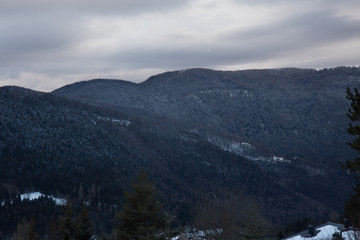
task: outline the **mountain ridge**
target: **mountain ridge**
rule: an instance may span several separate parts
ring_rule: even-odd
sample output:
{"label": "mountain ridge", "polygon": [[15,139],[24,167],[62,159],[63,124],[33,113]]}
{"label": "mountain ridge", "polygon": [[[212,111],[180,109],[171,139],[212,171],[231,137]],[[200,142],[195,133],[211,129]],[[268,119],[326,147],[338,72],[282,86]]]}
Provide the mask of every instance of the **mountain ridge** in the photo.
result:
{"label": "mountain ridge", "polygon": [[[260,153],[255,151],[249,155],[243,154],[242,156],[253,160],[262,167],[266,166],[280,171],[266,163],[274,159],[284,159],[290,162],[298,163],[298,167],[305,169],[305,174],[311,174],[323,172],[329,178],[335,171],[338,176],[343,174],[339,169],[338,162],[353,158],[356,154],[349,150],[346,144],[351,139],[346,130],[349,121],[346,116],[349,105],[345,97],[347,87],[356,87],[360,81],[360,69],[355,67],[337,67],[339,68],[317,70],[292,68],[279,69],[227,71],[220,71],[208,69],[191,69],[180,71],[167,72],[150,77],[147,81],[134,85],[129,89],[114,88],[110,90],[104,86],[102,92],[106,97],[98,97],[96,91],[83,95],[81,100],[77,98],[77,93],[68,94],[67,86],[54,91],[53,93],[92,104],[107,105],[118,108],[136,109],[183,122],[202,125],[228,136],[233,135],[240,140],[233,142],[228,138],[214,136],[210,142],[224,149],[241,155],[241,151],[249,151],[242,148],[242,138],[258,145],[257,149],[264,149]],[[87,92],[85,85],[77,90]],[[347,189],[351,189],[351,183],[347,182]],[[310,165],[318,165],[313,169]],[[239,146],[234,148],[231,144]]]}
{"label": "mountain ridge", "polygon": [[[267,206],[270,202],[273,209],[271,213],[277,212],[273,217],[275,222],[285,220],[291,215],[293,219],[302,214],[298,212],[287,216],[277,211],[281,208],[271,201],[267,203],[266,199],[296,198],[299,206],[294,206],[294,202],[282,203],[289,207],[307,206],[307,209],[319,209],[316,217],[322,217],[334,210],[316,201],[308,201],[307,197],[289,188],[277,184],[277,177],[236,155],[204,140],[200,133],[192,133],[191,127],[167,120],[158,122],[158,117],[139,118],[129,113],[125,115],[119,112],[91,106],[46,93],[37,93],[29,95],[24,90],[25,97],[19,99],[8,96],[2,98],[0,119],[2,135],[0,139],[1,182],[7,185],[14,185],[22,192],[27,189],[43,191],[47,194],[58,192],[78,197],[78,192],[81,188],[88,189],[88,202],[99,201],[106,203],[113,203],[121,200],[121,193],[129,183],[134,170],[142,167],[147,169],[159,187],[162,196],[176,211],[182,221],[189,218],[188,214],[194,203],[205,195],[221,195],[226,192],[236,195],[245,193],[252,194],[257,198],[263,196],[262,205]],[[0,97],[6,96],[2,92],[7,92],[8,88],[0,88]],[[119,119],[126,119],[130,125],[119,124]],[[270,196],[267,191],[277,192],[279,196]],[[259,187],[266,185],[266,190]],[[177,209],[182,205],[184,209]],[[195,176],[197,181],[192,181]]]}
{"label": "mountain ridge", "polygon": [[[193,69],[182,71],[168,72],[150,77],[147,81],[134,85],[129,89],[114,89],[110,90],[103,86],[102,95],[98,97],[96,91],[86,95],[87,90],[80,94],[83,102],[103,104],[144,110],[172,118],[201,123],[205,122],[208,126],[225,124],[225,128],[242,136],[255,135],[250,131],[264,125],[260,131],[273,131],[286,127],[284,134],[291,134],[293,138],[298,138],[300,133],[295,128],[290,132],[291,125],[301,124],[310,121],[308,114],[319,124],[327,119],[331,122],[338,121],[343,123],[347,121],[345,114],[347,107],[345,96],[346,86],[354,87],[359,81],[359,70],[355,68],[341,68],[326,70],[315,70],[286,68],[288,69],[231,71],[219,71],[204,69]],[[66,92],[69,87],[65,86],[52,92],[54,93],[76,99],[76,93],[70,94]],[[324,107],[328,108],[325,112],[326,116],[316,115],[316,111]],[[286,123],[278,124],[276,118],[285,118]],[[259,133],[256,139],[257,143],[263,138],[263,134]],[[341,111],[332,113],[331,104]],[[267,130],[266,121],[269,117],[274,118],[268,123],[270,129]],[[244,122],[247,126],[242,130],[243,126],[239,126],[236,122]],[[346,137],[346,125],[342,130],[342,136]],[[252,109],[261,110],[260,114],[254,113]],[[244,110],[243,116],[235,113]],[[272,105],[266,108],[262,106],[264,104]],[[269,134],[268,144],[273,135]],[[216,101],[226,104],[220,106]],[[332,83],[332,90],[327,84]],[[344,76],[348,79],[338,80]],[[104,91],[111,91],[105,95]],[[319,130],[317,135],[323,134]],[[338,77],[334,75],[345,74]],[[300,136],[303,140],[306,136]],[[71,87],[77,88],[76,84]],[[292,115],[293,111],[297,115]]]}
{"label": "mountain ridge", "polygon": [[212,198],[238,197],[242,194],[250,195],[258,201],[264,215],[275,225],[308,217],[324,220],[341,213],[344,203],[351,191],[353,180],[338,166],[338,162],[354,156],[345,144],[350,138],[346,132],[347,123],[346,112],[349,104],[345,98],[346,85],[352,88],[360,82],[359,68],[339,68],[321,71],[301,69],[230,71],[220,71],[200,69],[170,72],[150,77],[151,81],[137,84],[118,80],[96,80],[72,84],[49,93],[43,93],[17,87],[0,87],[0,164],[1,198],[13,198],[15,192],[34,191],[63,196],[67,195],[77,201],[86,200],[93,204],[95,213],[99,202],[105,205],[104,212],[109,214],[114,211],[111,207],[122,201],[122,193],[140,168],[145,168],[159,189],[160,197],[178,217],[181,223],[191,223],[197,205]]}

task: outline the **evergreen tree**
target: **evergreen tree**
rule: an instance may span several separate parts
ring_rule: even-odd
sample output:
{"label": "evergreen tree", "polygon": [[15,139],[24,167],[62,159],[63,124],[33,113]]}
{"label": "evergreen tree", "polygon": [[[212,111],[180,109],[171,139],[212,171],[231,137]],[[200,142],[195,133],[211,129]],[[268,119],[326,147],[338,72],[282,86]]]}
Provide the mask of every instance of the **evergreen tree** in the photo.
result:
{"label": "evergreen tree", "polygon": [[58,234],[58,224],[56,220],[55,219],[54,215],[52,215],[50,221],[48,228],[49,229],[48,231],[48,235],[47,239],[50,240],[57,240],[59,239]]}
{"label": "evergreen tree", "polygon": [[10,239],[11,240],[38,240],[39,238],[39,236],[36,231],[35,220],[34,216],[32,216],[30,222],[28,220],[27,222],[25,218],[24,217],[20,223],[18,223],[16,231],[13,234]]}
{"label": "evergreen tree", "polygon": [[83,205],[80,217],[79,218],[77,224],[77,228],[76,239],[79,240],[89,240],[91,239],[93,234],[91,222],[89,218],[87,209],[85,205]]}
{"label": "evergreen tree", "polygon": [[74,222],[72,216],[73,215],[72,211],[72,207],[70,201],[67,201],[66,206],[65,213],[64,217],[60,218],[60,222],[59,235],[59,239],[64,240],[73,240],[74,238],[74,230],[75,232],[74,225],[75,227]]}
{"label": "evergreen tree", "polygon": [[30,228],[30,223],[24,218],[23,218],[20,223],[17,224],[17,226],[16,230],[12,235],[10,239],[11,240],[27,240],[29,238]]}
{"label": "evergreen tree", "polygon": [[117,216],[119,223],[117,227],[117,238],[120,240],[144,240],[165,239],[165,235],[168,219],[166,215],[163,211],[163,204],[157,200],[157,192],[153,183],[149,181],[146,173],[143,169],[139,174],[137,180],[132,182],[132,191],[128,192],[125,192],[125,197],[126,201],[121,212]]}
{"label": "evergreen tree", "polygon": [[29,236],[29,240],[37,240],[39,239],[39,235],[37,234],[36,229],[35,217],[33,216],[32,215],[30,222]]}
{"label": "evergreen tree", "polygon": [[[357,157],[353,160],[347,160],[345,164],[340,164],[344,169],[354,174],[355,180],[356,178],[355,194],[352,194],[350,198],[346,203],[344,210],[345,216],[350,219],[353,225],[360,226],[360,157]],[[348,87],[346,98],[351,101],[351,107],[348,112],[347,115],[352,122],[356,123],[360,121],[360,94],[357,88],[354,89],[354,94]],[[355,150],[360,154],[360,126],[357,124],[354,125],[350,122],[348,129],[348,133],[353,136],[355,136],[354,142],[349,142],[350,147]]]}

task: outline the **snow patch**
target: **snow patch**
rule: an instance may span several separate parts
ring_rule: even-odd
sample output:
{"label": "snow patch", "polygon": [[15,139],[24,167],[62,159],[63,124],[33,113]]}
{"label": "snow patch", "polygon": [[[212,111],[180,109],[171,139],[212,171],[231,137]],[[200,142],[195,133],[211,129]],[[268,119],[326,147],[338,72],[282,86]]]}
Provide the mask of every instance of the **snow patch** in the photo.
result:
{"label": "snow patch", "polygon": [[216,89],[214,90],[204,90],[199,92],[202,94],[214,94],[229,95],[229,97],[235,97],[237,96],[249,98],[249,97],[252,98],[252,93],[247,90],[222,90]]}
{"label": "snow patch", "polygon": [[30,193],[22,194],[20,196],[22,202],[24,199],[33,200],[37,199],[43,196],[45,196],[45,195],[39,192],[34,192]]}
{"label": "snow patch", "polygon": [[66,205],[66,199],[59,198],[55,198],[51,196],[51,197],[55,202],[56,205]]}
{"label": "snow patch", "polygon": [[262,161],[272,163],[291,163],[291,160],[285,159],[282,157],[273,156],[271,157],[265,157],[261,156],[257,157],[247,156],[244,157],[248,159],[248,160],[255,161]]}
{"label": "snow patch", "polygon": [[127,126],[128,126],[132,123],[128,120],[115,119],[104,117],[98,117],[96,118],[103,121],[110,122],[116,124]]}
{"label": "snow patch", "polygon": [[[329,239],[329,240],[333,239],[333,234],[335,233],[339,233],[340,235],[340,230],[337,226],[331,225],[327,225],[316,229],[315,231],[318,232],[315,237],[306,237],[299,235],[294,236],[289,238],[286,238],[286,240],[325,240]],[[350,231],[346,231],[342,232],[342,239],[347,240],[352,240],[359,239],[360,232],[359,231],[349,230]]]}
{"label": "snow patch", "polygon": [[52,196],[45,195],[40,192],[31,192],[33,193],[29,193],[21,194],[20,197],[21,201],[23,201],[25,199],[31,200],[29,201],[35,200],[41,197],[45,197],[50,198],[54,200],[56,205],[65,205],[66,203],[66,199],[58,198],[56,198]]}
{"label": "snow patch", "polygon": [[236,154],[241,156],[246,152],[252,149],[254,147],[250,144],[245,142],[229,141],[224,140],[220,138],[214,137],[209,137],[208,136],[207,141],[221,148],[225,151],[232,152]]}
{"label": "snow patch", "polygon": [[281,157],[274,156],[273,155],[272,160],[278,162],[291,163],[291,160],[283,159],[285,158]]}
{"label": "snow patch", "polygon": [[226,151],[234,153],[239,156],[240,156],[252,161],[261,161],[273,163],[291,163],[291,160],[286,159],[282,157],[275,156],[275,155],[268,157],[263,156],[259,154],[256,148],[249,143],[246,142],[230,141],[225,140],[219,137],[208,137],[207,140],[208,142],[217,146]]}

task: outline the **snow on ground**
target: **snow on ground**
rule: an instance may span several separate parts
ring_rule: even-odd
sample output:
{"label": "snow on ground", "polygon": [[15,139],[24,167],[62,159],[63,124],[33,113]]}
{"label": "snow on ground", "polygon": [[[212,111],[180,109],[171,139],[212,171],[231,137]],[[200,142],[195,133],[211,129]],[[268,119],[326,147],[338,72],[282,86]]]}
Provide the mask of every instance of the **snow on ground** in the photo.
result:
{"label": "snow on ground", "polygon": [[55,202],[56,205],[66,205],[66,199],[56,198],[55,198],[51,196],[51,197]]}
{"label": "snow on ground", "polygon": [[212,136],[208,136],[206,140],[210,143],[214,145],[219,147],[225,151],[232,152],[239,156],[243,157],[251,161],[259,161],[273,163],[285,163],[290,164],[292,160],[285,159],[284,157],[274,156],[276,155],[270,156],[264,156],[260,154],[262,153],[258,151],[255,146],[251,145],[250,143],[237,141],[231,141],[223,139],[220,137]]}
{"label": "snow on ground", "polygon": [[[327,225],[320,228],[318,228],[314,231],[320,231],[313,237],[306,237],[299,235],[294,236],[289,238],[286,238],[286,240],[330,240],[333,238],[333,234],[337,232],[340,233],[340,231],[338,228],[338,227],[331,225]],[[350,231],[341,233],[344,240],[352,240],[359,239],[354,237],[354,234],[359,235],[359,232],[354,233],[356,232],[350,230]]]}
{"label": "snow on ground", "polygon": [[128,126],[130,125],[130,121],[126,120],[124,120],[112,119],[112,121],[111,119],[112,123],[123,125]]}
{"label": "snow on ground", "polygon": [[358,231],[350,230],[342,233],[342,237],[346,240],[355,240],[360,238],[360,232]]}
{"label": "snow on ground", "polygon": [[128,126],[132,123],[128,120],[115,119],[104,117],[102,117],[98,116],[97,119],[108,122],[113,122],[111,123],[122,125]]}
{"label": "snow on ground", "polygon": [[272,159],[273,161],[278,162],[287,163],[291,163],[291,160],[283,159],[285,158],[281,157],[273,156]]}
{"label": "snow on ground", "polygon": [[20,197],[23,202],[24,199],[33,200],[37,199],[43,196],[46,197],[50,198],[54,200],[56,205],[64,205],[66,204],[66,200],[61,198],[56,198],[52,196],[45,195],[40,192],[31,192],[33,193],[29,193],[21,194]]}
{"label": "snow on ground", "polygon": [[303,239],[312,240],[319,240],[332,239],[332,235],[336,232],[339,232],[338,228],[335,226],[328,225],[315,230],[320,230],[320,231],[317,235],[313,237],[309,237],[305,238],[301,236],[298,235],[290,239],[293,240],[305,240]]}
{"label": "snow on ground", "polygon": [[214,90],[204,90],[199,92],[202,94],[216,94],[227,95],[231,97],[248,97],[252,98],[253,97],[252,93],[248,90],[242,89],[232,90],[212,89]]}
{"label": "snow on ground", "polygon": [[45,196],[45,195],[39,192],[34,192],[30,193],[22,194],[20,196],[22,202],[24,199],[33,200],[40,198],[41,196]]}

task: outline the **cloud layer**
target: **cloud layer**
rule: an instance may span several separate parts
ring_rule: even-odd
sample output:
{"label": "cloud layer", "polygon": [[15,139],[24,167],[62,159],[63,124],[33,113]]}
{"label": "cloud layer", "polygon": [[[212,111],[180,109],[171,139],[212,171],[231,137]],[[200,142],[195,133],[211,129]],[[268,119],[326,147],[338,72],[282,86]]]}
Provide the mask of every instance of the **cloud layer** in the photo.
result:
{"label": "cloud layer", "polygon": [[225,0],[220,1],[212,0],[175,1],[163,0],[146,1],[142,0],[107,0],[102,1],[88,0],[67,0],[59,1],[37,0],[2,0],[0,7],[0,85],[18,85],[38,90],[49,91],[68,83],[93,78],[119,78],[137,82],[145,80],[149,76],[163,71],[196,67],[232,70],[251,68],[301,67],[312,68],[319,68],[343,65],[360,65],[360,60],[360,2],[353,0],[337,1],[333,0],[303,1]]}

